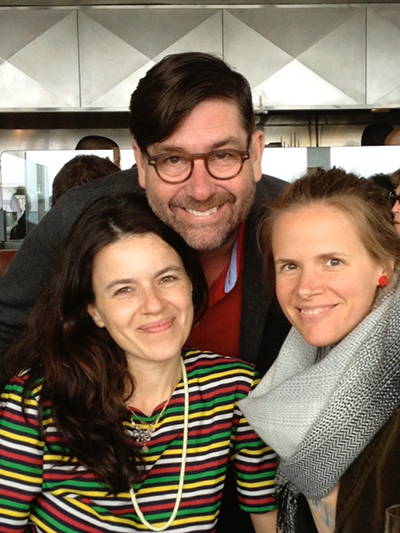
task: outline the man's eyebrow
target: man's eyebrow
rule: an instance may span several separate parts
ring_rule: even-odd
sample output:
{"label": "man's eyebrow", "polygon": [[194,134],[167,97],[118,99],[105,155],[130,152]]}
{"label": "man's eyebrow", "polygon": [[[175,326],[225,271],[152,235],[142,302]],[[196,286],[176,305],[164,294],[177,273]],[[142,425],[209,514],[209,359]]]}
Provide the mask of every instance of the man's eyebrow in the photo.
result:
{"label": "man's eyebrow", "polygon": [[[210,149],[207,151],[213,151],[225,146],[229,148],[227,145],[232,144],[236,147],[242,148],[242,141],[236,137],[231,136],[221,139],[210,145]],[[180,147],[175,145],[170,144],[166,142],[159,143],[155,143],[153,148],[155,152],[160,153],[168,152],[179,153],[191,153]]]}

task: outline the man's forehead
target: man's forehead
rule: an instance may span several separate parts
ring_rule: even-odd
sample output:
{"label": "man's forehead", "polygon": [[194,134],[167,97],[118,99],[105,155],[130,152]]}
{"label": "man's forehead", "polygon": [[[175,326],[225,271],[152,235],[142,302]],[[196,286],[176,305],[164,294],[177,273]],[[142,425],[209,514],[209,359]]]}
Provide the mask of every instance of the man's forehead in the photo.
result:
{"label": "man's forehead", "polygon": [[180,148],[187,151],[201,152],[216,149],[225,146],[229,146],[233,148],[243,148],[243,142],[246,142],[247,137],[247,133],[243,125],[237,103],[233,101],[221,100],[207,100],[195,106],[192,110],[181,122],[171,135],[164,139],[151,145],[151,147],[160,150],[168,150],[172,148]]}

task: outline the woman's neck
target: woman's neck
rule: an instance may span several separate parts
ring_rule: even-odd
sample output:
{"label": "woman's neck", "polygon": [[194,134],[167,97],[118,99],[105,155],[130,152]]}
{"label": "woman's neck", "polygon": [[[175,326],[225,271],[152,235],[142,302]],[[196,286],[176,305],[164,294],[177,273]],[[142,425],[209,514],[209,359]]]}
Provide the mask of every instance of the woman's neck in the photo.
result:
{"label": "woman's neck", "polygon": [[134,383],[134,391],[131,397],[127,401],[127,405],[138,409],[147,416],[151,416],[157,406],[169,399],[180,379],[182,374],[180,356],[170,361],[160,362],[147,362],[139,367],[139,365],[135,364],[135,369],[131,372]]}

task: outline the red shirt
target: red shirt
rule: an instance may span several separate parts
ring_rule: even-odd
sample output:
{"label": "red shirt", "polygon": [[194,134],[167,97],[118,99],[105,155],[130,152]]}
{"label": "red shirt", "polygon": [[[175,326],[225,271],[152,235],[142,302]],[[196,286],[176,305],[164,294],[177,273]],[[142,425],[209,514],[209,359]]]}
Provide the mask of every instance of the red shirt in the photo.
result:
{"label": "red shirt", "polygon": [[201,319],[192,329],[187,342],[189,346],[202,350],[208,350],[221,355],[240,357],[240,328],[244,255],[244,233],[245,223],[241,224],[237,239],[232,250],[230,263],[224,269],[209,290],[209,300],[208,309]]}

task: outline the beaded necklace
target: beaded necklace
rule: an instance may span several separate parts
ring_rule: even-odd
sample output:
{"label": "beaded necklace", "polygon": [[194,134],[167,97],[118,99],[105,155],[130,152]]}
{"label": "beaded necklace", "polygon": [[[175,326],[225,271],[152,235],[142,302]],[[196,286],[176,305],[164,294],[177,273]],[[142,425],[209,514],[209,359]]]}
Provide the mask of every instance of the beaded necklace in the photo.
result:
{"label": "beaded necklace", "polygon": [[[185,472],[188,438],[189,414],[189,392],[187,374],[185,365],[183,359],[181,358],[182,375],[184,388],[184,413],[183,436],[183,443],[180,474],[177,495],[173,511],[168,521],[162,526],[154,526],[148,522],[141,511],[135,495],[133,487],[130,490],[130,494],[133,506],[136,513],[142,524],[146,526],[150,530],[156,532],[166,531],[176,518],[182,497]],[[161,418],[161,413],[156,422]],[[166,411],[164,406],[164,408],[162,412]]]}

